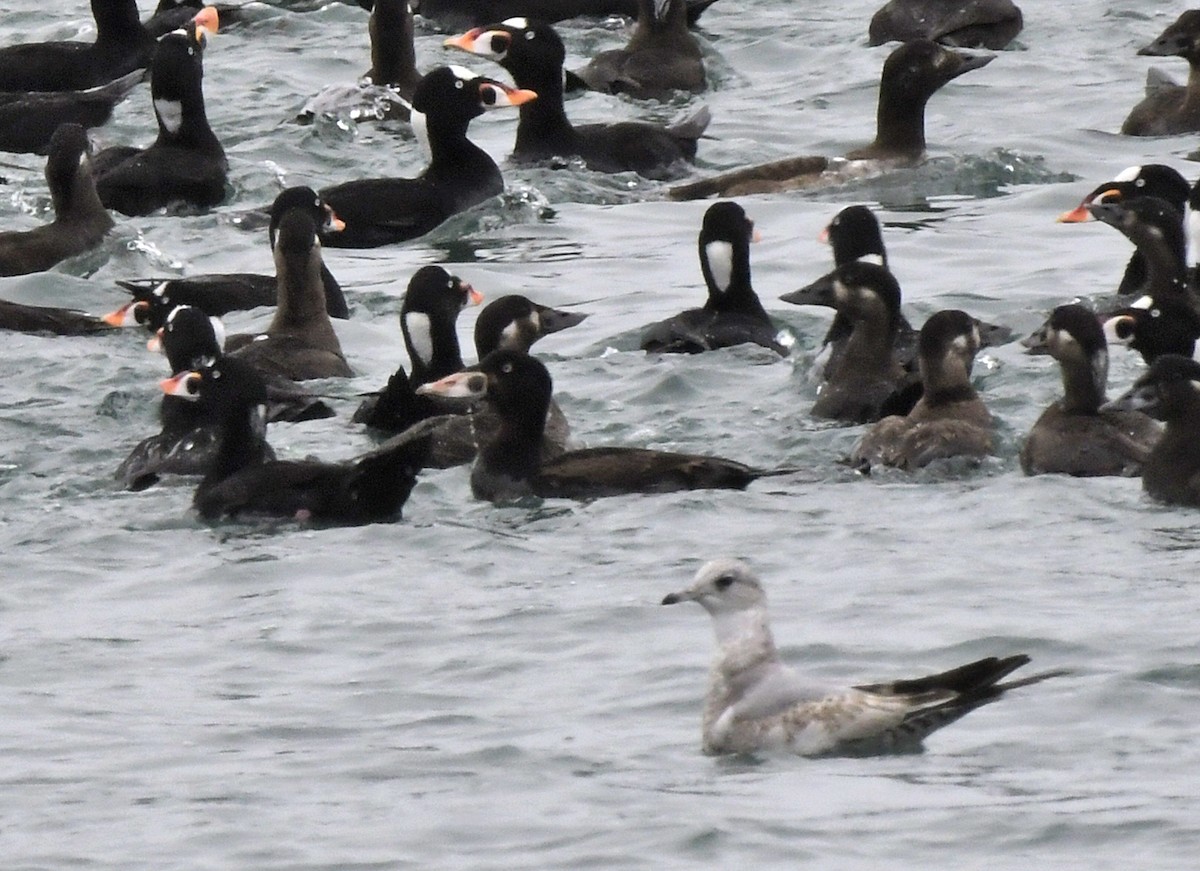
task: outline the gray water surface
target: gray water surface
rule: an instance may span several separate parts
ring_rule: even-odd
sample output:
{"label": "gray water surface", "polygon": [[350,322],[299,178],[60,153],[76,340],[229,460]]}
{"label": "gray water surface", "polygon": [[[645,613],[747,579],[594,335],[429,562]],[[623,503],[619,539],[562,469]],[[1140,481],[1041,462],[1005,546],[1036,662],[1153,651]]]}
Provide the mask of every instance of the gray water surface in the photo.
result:
{"label": "gray water surface", "polygon": [[[1001,455],[974,472],[856,476],[839,463],[860,432],[813,421],[810,365],[830,315],[775,301],[828,269],[830,254],[814,237],[840,206],[863,202],[878,208],[910,321],[951,306],[1026,333],[1057,303],[1114,288],[1131,247],[1111,228],[1053,223],[1095,185],[1133,163],[1167,162],[1194,178],[1196,136],[1136,140],[1115,135],[1151,64],[1135,55],[1187,5],[1071,0],[1025,4],[1026,28],[1013,50],[947,86],[928,107],[929,164],[836,189],[743,199],[765,240],[751,250],[755,284],[767,307],[798,339],[788,360],[744,347],[686,359],[646,357],[635,350],[640,327],[703,300],[695,238],[706,203],[667,203],[657,183],[578,172],[507,169],[508,194],[405,246],[326,253],[354,314],[336,329],[358,377],[320,386],[343,399],[333,420],[271,428],[279,455],[349,458],[372,443],[349,419],[360,392],[378,387],[404,358],[396,316],[407,279],[422,263],[441,262],[492,298],[515,291],[592,317],[539,345],[578,442],[699,450],[803,471],[737,492],[700,492],[498,508],[471,500],[465,469],[425,472],[398,524],[319,530],[288,523],[201,525],[190,511],[190,482],[123,494],[110,477],[131,446],[153,430],[163,362],[132,332],[76,340],[5,334],[0,396],[0,850],[6,869],[257,869],[837,868],[1192,868],[1198,848],[1196,513],[1148,502],[1137,480],[1025,479],[1015,461],[1022,436],[1061,388],[1054,367],[1011,344],[981,354],[975,382],[1000,422]],[[351,81],[368,66],[364,12],[337,2],[302,13],[254,4],[251,22],[216,36],[205,58],[209,119],[229,151],[235,195],[212,214],[125,219],[108,247],[46,274],[0,280],[0,297],[105,312],[123,300],[113,279],[154,274],[271,269],[264,232],[238,229],[238,216],[287,185],[419,172],[418,145],[403,130],[292,125],[291,115],[324,84]],[[1036,668],[1070,668],[1074,674],[1016,693],[930,738],[924,755],[861,759],[711,759],[699,754],[699,707],[713,640],[702,611],[656,604],[718,554],[745,557],[764,578],[783,655],[812,679],[844,684],[912,676],[990,654],[1029,652]],[[722,0],[705,13],[701,30],[714,90],[663,106],[589,94],[569,103],[575,120],[676,116],[703,100],[714,111],[702,171],[805,152],[839,153],[872,139],[877,75],[890,47],[865,47],[871,1]],[[0,42],[75,37],[90,23],[85,3],[21,3],[5,7]],[[8,228],[35,226],[49,206],[39,157],[10,155],[0,206]],[[150,141],[154,122],[144,86],[93,137],[101,144]],[[564,24],[571,65],[623,40],[616,21]],[[472,136],[500,160],[511,147],[516,117],[497,110],[474,122]],[[419,64],[457,62],[503,77],[497,66],[440,49],[442,34],[419,30]],[[1112,394],[1135,378],[1141,363],[1114,350]],[[264,326],[269,311],[230,316],[231,332]],[[465,348],[477,310],[459,320]],[[1183,79],[1182,60],[1154,60]]]}

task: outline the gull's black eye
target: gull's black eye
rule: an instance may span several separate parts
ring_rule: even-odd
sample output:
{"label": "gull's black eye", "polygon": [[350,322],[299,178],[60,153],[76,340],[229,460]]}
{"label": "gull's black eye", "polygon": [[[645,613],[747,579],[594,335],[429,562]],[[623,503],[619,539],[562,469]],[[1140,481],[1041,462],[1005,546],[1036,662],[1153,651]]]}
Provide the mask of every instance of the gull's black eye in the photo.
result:
{"label": "gull's black eye", "polygon": [[716,579],[715,585],[718,589],[723,590],[728,588],[733,584],[735,579],[733,575],[727,575],[723,575]]}

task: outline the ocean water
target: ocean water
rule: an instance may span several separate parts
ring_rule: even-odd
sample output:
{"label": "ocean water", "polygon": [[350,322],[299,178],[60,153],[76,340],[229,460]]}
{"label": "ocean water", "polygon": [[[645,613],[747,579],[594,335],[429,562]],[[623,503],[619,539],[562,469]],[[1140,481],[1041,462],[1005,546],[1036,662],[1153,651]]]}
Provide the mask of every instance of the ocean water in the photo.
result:
{"label": "ocean water", "polygon": [[[1131,249],[1110,227],[1053,223],[1096,184],[1134,163],[1166,162],[1195,178],[1196,136],[1136,140],[1116,135],[1152,61],[1135,55],[1187,5],[1067,0],[1028,4],[1020,42],[930,101],[926,166],[833,189],[742,199],[765,240],[751,249],[755,285],[769,310],[797,339],[789,359],[741,347],[691,358],[647,357],[635,351],[640,327],[703,300],[695,238],[706,203],[667,203],[661,186],[629,176],[507,169],[508,194],[405,246],[326,253],[350,300],[353,319],[336,327],[357,378],[321,386],[339,399],[334,420],[271,428],[280,455],[350,458],[372,443],[349,419],[358,393],[378,387],[405,357],[395,316],[408,278],[421,264],[439,262],[491,297],[514,292],[592,316],[539,344],[578,442],[700,450],[801,472],[734,492],[701,492],[497,508],[471,499],[465,468],[424,473],[399,523],[332,530],[281,523],[202,525],[190,511],[190,483],[120,493],[110,475],[135,442],[153,431],[162,358],[146,353],[140,332],[67,339],[4,333],[0,384],[0,855],[10,871],[655,868],[1188,868],[1200,847],[1196,569],[1200,514],[1148,502],[1135,479],[1023,478],[1015,460],[1022,436],[1061,388],[1053,363],[1008,344],[980,355],[975,382],[999,421],[1001,454],[977,470],[858,477],[839,463],[861,431],[813,421],[810,367],[830,314],[776,301],[830,266],[816,233],[842,205],[867,202],[879,211],[910,321],[953,306],[1026,334],[1058,303],[1112,289]],[[0,280],[0,297],[105,312],[122,301],[118,277],[272,268],[264,232],[240,229],[240,213],[269,201],[282,185],[417,173],[423,160],[405,131],[289,121],[323,85],[351,81],[368,66],[364,12],[338,2],[299,11],[252,3],[248,22],[217,35],[205,58],[209,119],[229,151],[234,196],[210,214],[123,219],[110,245],[45,274]],[[1028,651],[1036,669],[1067,668],[1072,674],[1023,690],[932,736],[924,754],[864,759],[710,759],[699,752],[700,701],[714,641],[701,609],[657,606],[714,555],[746,558],[764,579],[783,655],[808,677],[838,685],[917,675],[985,655]],[[572,118],[673,117],[704,101],[714,114],[698,172],[799,153],[841,153],[872,138],[877,74],[890,48],[865,47],[871,3],[719,2],[701,20],[712,91],[662,106],[591,94],[570,101]],[[88,35],[87,4],[4,4],[0,44]],[[6,155],[0,201],[5,229],[35,226],[49,208],[39,157]],[[99,144],[150,141],[154,119],[143,87],[93,136]],[[623,40],[619,21],[564,23],[570,63]],[[473,122],[472,136],[500,160],[511,147],[516,115],[497,111]],[[462,63],[501,77],[498,67],[440,49],[442,34],[419,27],[419,64]],[[1114,350],[1110,392],[1124,390],[1141,364]],[[265,325],[268,311],[229,317],[233,332]],[[465,347],[477,310],[459,319]],[[1153,60],[1183,79],[1182,60]]]}

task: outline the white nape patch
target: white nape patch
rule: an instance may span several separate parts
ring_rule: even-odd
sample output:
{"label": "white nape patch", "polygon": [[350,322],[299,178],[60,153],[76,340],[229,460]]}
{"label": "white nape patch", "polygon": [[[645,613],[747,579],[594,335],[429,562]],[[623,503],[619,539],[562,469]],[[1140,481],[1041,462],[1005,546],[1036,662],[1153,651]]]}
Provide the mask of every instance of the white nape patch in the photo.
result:
{"label": "white nape patch", "polygon": [[1190,266],[1200,264],[1200,214],[1187,207],[1186,210],[1185,225],[1187,236],[1187,261]]}
{"label": "white nape patch", "polygon": [[525,30],[529,28],[529,24],[527,19],[522,17],[515,17],[503,21],[502,24],[511,28]]}
{"label": "white nape patch", "polygon": [[222,320],[214,316],[209,318],[213,330],[216,343],[218,348],[224,348],[226,333]]}
{"label": "white nape patch", "polygon": [[427,365],[432,361],[433,347],[430,320],[427,314],[416,312],[409,312],[404,315],[404,328],[414,352],[419,357],[421,362]]}
{"label": "white nape patch", "polygon": [[857,262],[870,263],[881,267],[885,266],[883,255],[877,254],[865,254],[857,258]]}
{"label": "white nape patch", "polygon": [[1113,181],[1118,182],[1134,182],[1138,177],[1142,168],[1139,164],[1127,168],[1114,177]]}
{"label": "white nape patch", "polygon": [[729,289],[732,273],[732,261],[733,247],[731,243],[722,241],[715,241],[705,244],[705,254],[713,280],[718,290],[723,293]]}
{"label": "white nape patch", "polygon": [[1148,295],[1139,298],[1129,305],[1130,308],[1148,310],[1152,308],[1154,301],[1152,297]]}
{"label": "white nape patch", "polygon": [[432,156],[427,127],[427,119],[424,113],[419,112],[413,108],[410,114],[410,122],[416,138],[419,144],[421,150],[427,162],[432,161]]}
{"label": "white nape patch", "polygon": [[169,281],[164,281],[154,288],[152,292],[153,295],[162,298],[166,292],[168,285]]}
{"label": "white nape patch", "polygon": [[476,73],[465,67],[458,65],[449,65],[449,68],[455,77],[464,82],[473,80],[479,76]]}
{"label": "white nape patch", "polygon": [[155,99],[153,105],[156,113],[163,127],[170,133],[176,133],[180,129],[182,121],[182,106],[179,101],[162,99]]}

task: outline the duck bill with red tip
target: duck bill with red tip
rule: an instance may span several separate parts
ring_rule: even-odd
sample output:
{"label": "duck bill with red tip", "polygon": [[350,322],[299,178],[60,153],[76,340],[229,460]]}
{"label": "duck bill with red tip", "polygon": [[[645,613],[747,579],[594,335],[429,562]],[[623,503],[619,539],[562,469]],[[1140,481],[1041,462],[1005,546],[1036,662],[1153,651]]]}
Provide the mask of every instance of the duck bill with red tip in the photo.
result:
{"label": "duck bill with red tip", "polygon": [[218,32],[219,28],[219,16],[216,7],[209,6],[203,8],[191,19],[195,32],[197,41],[201,41]]}
{"label": "duck bill with red tip", "polygon": [[1094,203],[1102,203],[1112,199],[1119,200],[1123,197],[1119,190],[1106,188],[1095,191],[1083,200],[1079,206],[1072,210],[1062,213],[1056,220],[1060,223],[1080,223],[1092,221],[1092,214],[1088,207]]}
{"label": "duck bill with red tip", "polygon": [[437,381],[424,384],[418,387],[416,392],[420,395],[426,395],[452,399],[479,399],[486,395],[487,391],[488,379],[484,373],[470,370],[465,370],[445,377]]}
{"label": "duck bill with red tip", "polygon": [[165,394],[193,401],[199,400],[199,384],[202,377],[201,373],[189,370],[177,374],[170,378],[164,379],[159,382],[160,389]]}
{"label": "duck bill with red tip", "polygon": [[134,301],[127,304],[114,311],[104,315],[101,319],[105,324],[115,327],[135,327],[141,325],[138,318],[139,313],[149,310],[149,304],[144,301]]}
{"label": "duck bill with red tip", "polygon": [[470,284],[463,282],[463,287],[467,294],[467,300],[469,305],[477,306],[484,302],[485,298],[484,294],[476,289]]}

